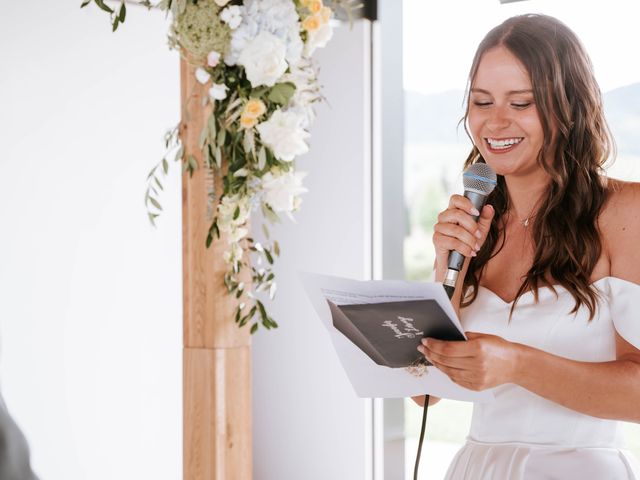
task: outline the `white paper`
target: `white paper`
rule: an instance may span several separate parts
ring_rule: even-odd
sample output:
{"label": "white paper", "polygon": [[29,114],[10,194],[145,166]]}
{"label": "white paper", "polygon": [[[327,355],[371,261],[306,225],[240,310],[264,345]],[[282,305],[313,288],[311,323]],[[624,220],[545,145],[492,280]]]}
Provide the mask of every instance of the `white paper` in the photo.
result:
{"label": "white paper", "polygon": [[338,277],[305,272],[298,272],[305,290],[316,312],[327,330],[340,361],[358,397],[399,398],[427,394],[437,397],[478,402],[491,402],[494,397],[491,390],[476,392],[457,385],[434,366],[427,367],[427,373],[419,377],[411,374],[404,368],[392,368],[377,364],[333,326],[330,310],[326,300],[328,299],[338,305],[351,304],[368,304],[397,301],[432,299],[436,301],[464,336],[464,332],[456,314],[441,284],[430,282],[413,282],[393,280],[377,281],[361,281]]}

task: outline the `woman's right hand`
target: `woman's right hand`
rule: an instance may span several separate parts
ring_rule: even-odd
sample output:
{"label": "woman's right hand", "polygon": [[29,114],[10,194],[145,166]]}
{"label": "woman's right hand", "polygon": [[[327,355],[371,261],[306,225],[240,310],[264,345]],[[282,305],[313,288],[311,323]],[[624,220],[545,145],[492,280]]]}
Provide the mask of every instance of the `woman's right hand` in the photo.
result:
{"label": "woman's right hand", "polygon": [[451,196],[448,207],[438,215],[438,220],[434,227],[433,241],[436,255],[436,281],[442,281],[445,273],[448,262],[449,253],[454,250],[467,257],[475,256],[486,239],[495,211],[491,205],[485,205],[477,222],[472,217],[480,214],[473,206],[470,200],[463,196],[455,194]]}

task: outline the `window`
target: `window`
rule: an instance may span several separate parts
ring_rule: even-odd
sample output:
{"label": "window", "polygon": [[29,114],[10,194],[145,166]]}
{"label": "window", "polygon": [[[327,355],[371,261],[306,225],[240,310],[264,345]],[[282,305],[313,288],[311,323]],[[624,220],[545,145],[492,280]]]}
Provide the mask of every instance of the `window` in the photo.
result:
{"label": "window", "polygon": [[[405,96],[405,200],[409,214],[410,229],[404,241],[404,261],[407,280],[428,280],[431,276],[434,257],[431,239],[433,225],[439,212],[447,205],[449,194],[462,191],[461,168],[471,146],[463,127],[458,123],[463,114],[463,96],[469,68],[478,43],[491,28],[511,16],[524,13],[542,13],[554,16],[565,22],[581,38],[593,62],[597,79],[604,94],[607,116],[618,146],[618,159],[608,170],[611,177],[640,181],[640,83],[640,62],[628,61],[632,48],[637,44],[636,1],[618,1],[590,3],[572,0],[561,2],[533,0],[501,5],[497,0],[453,0],[445,2],[426,2],[422,0],[403,0],[403,64]],[[463,402],[443,401],[430,410],[421,473],[431,479],[442,478],[453,456],[466,437],[471,416],[471,405]],[[406,469],[405,478],[411,478],[422,411],[410,399],[405,403]],[[628,446],[640,459],[640,425],[625,424]]]}

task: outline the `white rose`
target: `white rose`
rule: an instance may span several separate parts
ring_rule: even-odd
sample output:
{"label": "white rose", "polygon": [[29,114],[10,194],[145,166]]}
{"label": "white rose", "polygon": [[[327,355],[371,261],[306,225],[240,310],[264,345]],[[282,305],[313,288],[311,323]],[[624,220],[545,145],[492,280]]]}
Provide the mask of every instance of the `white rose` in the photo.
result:
{"label": "white rose", "polygon": [[324,47],[332,37],[333,33],[333,29],[328,22],[319,27],[318,29],[312,32],[308,32],[307,40],[305,46],[305,54],[312,55],[316,48]]}
{"label": "white rose", "polygon": [[241,8],[235,4],[224,9],[220,14],[220,19],[228,25],[230,29],[234,30],[238,28],[242,21]]}
{"label": "white rose", "polygon": [[203,69],[202,67],[198,67],[195,72],[195,75],[198,82],[204,85],[208,82],[210,78],[210,74]]}
{"label": "white rose", "polygon": [[276,158],[285,161],[292,161],[298,155],[304,154],[308,151],[308,147],[304,140],[310,135],[302,128],[303,117],[291,111],[284,112],[278,108],[271,116],[268,120],[257,125],[257,129],[263,144],[272,150]]}
{"label": "white rose", "polygon": [[298,195],[308,191],[307,189],[302,186],[302,179],[306,176],[306,172],[288,172],[275,175],[268,171],[262,178],[262,184],[264,191],[264,201],[271,206],[275,212],[293,212],[300,203]]}
{"label": "white rose", "polygon": [[245,46],[237,62],[244,67],[246,72],[247,77],[254,88],[262,85],[273,86],[276,82],[285,72],[288,66],[285,59],[286,47],[282,40],[268,32],[261,32]]}
{"label": "white rose", "polygon": [[209,96],[214,100],[224,100],[227,96],[227,92],[228,88],[226,85],[222,84],[213,84],[213,85],[209,90]]}
{"label": "white rose", "polygon": [[215,51],[211,51],[208,55],[207,58],[207,62],[208,66],[213,67],[217,66],[219,62],[220,58],[220,53]]}

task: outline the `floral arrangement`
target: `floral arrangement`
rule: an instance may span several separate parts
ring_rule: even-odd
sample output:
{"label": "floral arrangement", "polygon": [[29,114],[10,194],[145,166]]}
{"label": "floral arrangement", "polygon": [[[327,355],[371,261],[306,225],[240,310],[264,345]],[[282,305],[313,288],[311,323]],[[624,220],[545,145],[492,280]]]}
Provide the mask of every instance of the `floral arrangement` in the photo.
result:
{"label": "floral arrangement", "polygon": [[[227,243],[223,256],[228,267],[224,280],[228,293],[238,299],[234,320],[240,327],[252,321],[251,333],[255,333],[260,323],[268,329],[278,326],[255,293],[266,292],[272,300],[277,290],[273,270],[274,257],[280,254],[278,241],[271,241],[267,223],[262,225],[267,243],[263,244],[250,237],[247,225],[252,211],[260,208],[266,221],[276,223],[283,213],[290,217],[300,208],[305,173],[296,171],[294,162],[296,157],[307,152],[308,129],[314,119],[313,104],[322,99],[317,79],[317,69],[311,58],[316,49],[325,46],[332,36],[332,18],[335,12],[320,0],[162,0],[156,4],[139,0],[138,5],[167,12],[172,18],[169,36],[169,45],[177,49],[195,68],[196,81],[208,87],[208,95],[200,101],[211,113],[200,136],[203,165],[185,151],[180,139],[180,124],[165,134],[167,154],[149,173],[145,198],[150,222],[154,224],[162,209],[158,198],[162,185],[161,179],[168,174],[169,159],[182,162],[183,170],[191,175],[197,168],[207,168],[213,176],[222,176],[223,192],[209,191],[210,227],[206,241],[207,247],[224,232]],[[110,14],[114,32],[126,17],[126,4],[123,0],[115,10],[100,0],[83,0],[81,8],[93,3]],[[345,9],[351,19],[353,0],[334,1],[332,5]],[[240,279],[240,272],[247,268],[251,270],[252,287],[247,287]]]}

